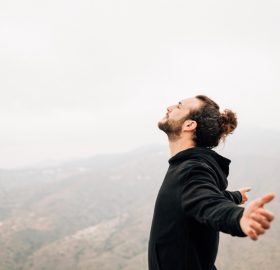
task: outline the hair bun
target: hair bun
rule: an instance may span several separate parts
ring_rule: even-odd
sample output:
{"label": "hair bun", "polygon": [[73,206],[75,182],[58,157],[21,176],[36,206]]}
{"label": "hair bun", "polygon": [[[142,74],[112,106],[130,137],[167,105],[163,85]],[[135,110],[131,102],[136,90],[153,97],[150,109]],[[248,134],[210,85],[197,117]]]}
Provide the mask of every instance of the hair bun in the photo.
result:
{"label": "hair bun", "polygon": [[232,134],[235,129],[236,128],[238,123],[236,113],[228,109],[225,109],[224,112],[220,113],[219,120],[220,127],[220,131],[221,137],[224,137],[228,135],[228,134]]}

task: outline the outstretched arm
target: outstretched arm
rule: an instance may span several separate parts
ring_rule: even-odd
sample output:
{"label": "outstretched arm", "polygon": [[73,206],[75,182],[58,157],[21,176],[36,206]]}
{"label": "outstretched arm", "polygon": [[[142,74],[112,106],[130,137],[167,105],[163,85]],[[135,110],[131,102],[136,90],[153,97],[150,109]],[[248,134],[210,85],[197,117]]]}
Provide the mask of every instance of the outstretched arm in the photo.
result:
{"label": "outstretched arm", "polygon": [[186,217],[192,218],[201,223],[211,227],[215,230],[230,234],[234,236],[247,236],[242,230],[240,226],[240,220],[243,214],[244,208],[238,206],[232,201],[225,197],[224,193],[219,188],[216,179],[211,170],[206,167],[198,165],[189,169],[182,181],[181,202],[182,209]]}
{"label": "outstretched arm", "polygon": [[253,202],[246,208],[238,206],[233,202],[227,199],[219,189],[215,180],[215,179],[210,170],[202,166],[198,166],[190,169],[182,182],[181,199],[181,205],[185,216],[193,218],[200,223],[207,225],[216,230],[236,236],[242,237],[247,236],[254,240],[258,239],[258,235],[262,234],[270,227],[270,223],[274,217],[273,213],[263,208],[264,204],[269,202],[274,198],[275,194],[268,194]]}

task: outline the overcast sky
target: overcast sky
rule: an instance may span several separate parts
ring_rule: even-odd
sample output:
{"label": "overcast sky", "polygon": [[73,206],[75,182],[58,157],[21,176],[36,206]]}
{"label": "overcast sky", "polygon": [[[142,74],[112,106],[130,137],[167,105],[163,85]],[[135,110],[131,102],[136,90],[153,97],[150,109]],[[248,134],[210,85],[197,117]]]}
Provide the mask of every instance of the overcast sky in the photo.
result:
{"label": "overcast sky", "polygon": [[1,128],[0,147],[0,168],[10,168],[29,165],[51,160],[62,160],[90,156],[101,153],[126,151],[149,143],[167,143],[167,137],[157,129],[157,123],[164,115],[168,106],[184,98],[203,93],[214,99],[222,109],[229,108],[237,112],[239,119],[239,128],[253,126],[255,136],[257,128],[267,128],[280,130],[280,90],[280,40],[279,35],[280,15],[280,1],[205,1],[157,1],[148,0],[136,1],[126,0],[78,1],[60,0],[50,1],[10,1],[1,1],[0,14],[0,67],[1,75],[0,124]]}

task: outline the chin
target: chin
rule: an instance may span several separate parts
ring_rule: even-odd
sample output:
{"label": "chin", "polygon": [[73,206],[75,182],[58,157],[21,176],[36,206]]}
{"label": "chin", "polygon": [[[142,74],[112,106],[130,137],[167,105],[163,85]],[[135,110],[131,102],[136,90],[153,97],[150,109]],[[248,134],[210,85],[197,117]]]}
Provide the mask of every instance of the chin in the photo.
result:
{"label": "chin", "polygon": [[167,117],[165,117],[161,119],[158,123],[158,124],[163,123],[167,121]]}

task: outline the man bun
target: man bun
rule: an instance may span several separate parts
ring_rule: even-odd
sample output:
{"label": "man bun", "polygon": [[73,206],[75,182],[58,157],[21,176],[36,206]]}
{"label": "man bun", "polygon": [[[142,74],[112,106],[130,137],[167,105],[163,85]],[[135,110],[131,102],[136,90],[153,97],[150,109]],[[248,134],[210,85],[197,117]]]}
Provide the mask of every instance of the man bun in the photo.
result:
{"label": "man bun", "polygon": [[197,126],[193,134],[192,138],[196,146],[206,147],[211,149],[219,145],[220,142],[225,142],[225,138],[234,131],[237,126],[237,118],[236,113],[226,108],[223,112],[221,112],[218,104],[214,101],[208,97],[204,95],[198,95],[195,97],[201,101],[201,107],[191,110],[185,119],[190,119],[197,122]]}
{"label": "man bun", "polygon": [[220,115],[218,120],[220,127],[220,133],[221,137],[225,137],[228,135],[233,133],[233,132],[236,128],[238,123],[236,113],[228,109],[225,109]]}

